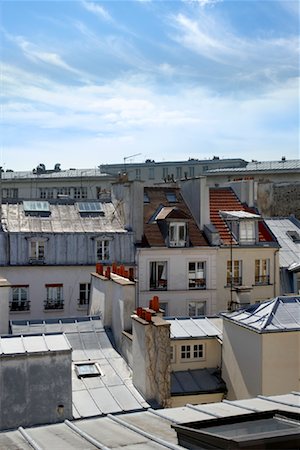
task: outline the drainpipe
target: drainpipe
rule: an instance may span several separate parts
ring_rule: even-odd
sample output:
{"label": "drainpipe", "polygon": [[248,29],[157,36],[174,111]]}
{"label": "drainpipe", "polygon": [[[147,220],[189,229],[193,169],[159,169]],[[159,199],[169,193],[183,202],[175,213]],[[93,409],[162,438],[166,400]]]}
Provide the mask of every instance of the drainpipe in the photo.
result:
{"label": "drainpipe", "polygon": [[[274,256],[274,281],[273,286],[274,284],[273,294],[275,298],[276,296],[276,283],[277,285],[276,280],[276,257],[278,252],[279,254],[279,249],[277,249],[276,251],[275,249]],[[279,295],[282,293],[280,292],[277,294]],[[280,278],[280,273],[279,276]]]}

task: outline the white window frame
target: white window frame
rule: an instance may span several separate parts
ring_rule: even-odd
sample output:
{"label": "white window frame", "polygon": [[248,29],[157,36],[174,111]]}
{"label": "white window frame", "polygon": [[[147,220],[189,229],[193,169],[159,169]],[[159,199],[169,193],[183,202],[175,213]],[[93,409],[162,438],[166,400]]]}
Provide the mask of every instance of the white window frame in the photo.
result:
{"label": "white window frame", "polygon": [[154,167],[150,167],[149,169],[148,167],[149,175],[149,179],[153,180],[154,178],[155,180],[155,169]]}
{"label": "white window frame", "polygon": [[[198,290],[196,289],[205,290],[206,288],[206,261],[189,261],[188,264],[188,288],[191,290]],[[190,268],[193,264],[195,265],[194,269]]]}
{"label": "white window frame", "polygon": [[[226,280],[227,286],[231,286],[231,275],[232,277],[232,285],[242,285],[242,279],[243,275],[242,270],[242,260],[227,260],[227,276]],[[230,262],[231,264],[231,269],[230,266]]]}
{"label": "white window frame", "polygon": [[171,345],[170,348],[170,361],[171,363],[175,363],[176,361],[176,345]]}
{"label": "white window frame", "polygon": [[29,242],[29,260],[33,262],[44,262],[45,258],[46,248],[46,239],[41,238],[41,239],[36,238],[38,239],[30,239]]}
{"label": "white window frame", "polygon": [[167,290],[168,282],[168,265],[167,261],[150,261],[150,267],[149,286],[150,290]]}
{"label": "white window frame", "polygon": [[[29,293],[29,286],[27,285],[19,285],[17,286],[11,286],[11,287],[10,310],[12,312],[27,312],[30,310]],[[22,294],[24,294],[25,292],[25,298],[22,298]],[[14,309],[13,307],[14,304]]]}
{"label": "white window frame", "polygon": [[91,283],[79,283],[79,293],[78,306],[85,307],[89,304],[90,292]]}
{"label": "white window frame", "polygon": [[110,240],[108,239],[97,239],[96,242],[96,261],[100,262],[103,261],[109,261],[110,259]]}
{"label": "white window frame", "polygon": [[268,258],[263,258],[259,259],[255,259],[255,285],[266,285],[270,284],[270,259]]}
{"label": "white window frame", "polygon": [[247,245],[255,244],[256,240],[256,222],[253,220],[241,220],[239,223],[239,242],[242,244],[249,244]]}
{"label": "white window frame", "polygon": [[181,179],[182,177],[182,167],[178,166],[176,168],[176,179]]}
{"label": "white window frame", "polygon": [[[204,360],[205,358],[205,344],[203,343],[195,343],[191,344],[184,344],[180,346],[180,360],[183,362],[187,362]],[[201,350],[201,356],[198,355]]]}
{"label": "white window frame", "polygon": [[[187,226],[186,222],[170,222],[169,227],[169,246],[172,247],[185,247],[187,239]],[[183,229],[183,234],[182,232]]]}
{"label": "white window frame", "polygon": [[64,308],[63,289],[63,284],[51,285],[52,284],[46,285],[48,284],[45,285],[46,289],[46,295],[45,310],[61,310]]}
{"label": "white window frame", "polygon": [[141,180],[141,168],[136,168],[135,171],[135,179],[137,180]]}

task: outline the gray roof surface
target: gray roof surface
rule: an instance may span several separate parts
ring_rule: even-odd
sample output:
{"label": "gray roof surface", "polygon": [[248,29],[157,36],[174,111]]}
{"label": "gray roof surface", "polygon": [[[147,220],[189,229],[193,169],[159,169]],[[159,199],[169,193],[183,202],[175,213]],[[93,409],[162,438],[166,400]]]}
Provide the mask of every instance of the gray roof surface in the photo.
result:
{"label": "gray roof surface", "polygon": [[222,338],[222,319],[218,318],[196,317],[193,318],[189,317],[187,318],[166,318],[166,321],[171,325],[170,329],[171,339],[179,339],[200,338],[204,338],[215,337]]}
{"label": "gray roof surface", "polygon": [[111,178],[111,175],[101,172],[99,168],[93,168],[95,169],[88,168],[90,169],[72,169],[57,171],[36,174],[31,171],[24,171],[2,172],[2,180],[27,180],[28,178],[33,179],[46,179],[69,178],[80,178],[99,177],[103,178],[107,177]]}
{"label": "gray roof surface", "polygon": [[104,417],[77,421],[25,429],[25,430],[8,431],[0,433],[0,448],[11,450],[16,448],[21,449],[29,449],[29,439],[33,440],[37,447],[45,450],[62,449],[66,450],[103,448],[104,449],[133,449],[137,450],[152,449],[179,449],[184,447],[178,446],[176,431],[170,425],[209,419],[216,417],[236,416],[257,411],[268,411],[276,409],[300,413],[300,393],[289,394],[235,401],[226,401],[219,403],[196,405],[188,405],[184,407],[155,410],[150,409],[141,412],[127,413],[115,416],[111,415]]}
{"label": "gray roof surface", "polygon": [[284,331],[300,330],[300,296],[291,296],[289,297],[277,297],[259,304],[252,305],[248,308],[236,311],[232,313],[222,313],[222,316],[240,325],[242,325],[259,332]]}
{"label": "gray roof surface", "polygon": [[235,168],[224,168],[208,170],[206,173],[208,174],[223,173],[256,172],[261,172],[265,171],[270,172],[277,171],[275,172],[286,171],[300,171],[300,159],[295,160],[275,161],[257,161],[249,162],[245,167]]}
{"label": "gray roof surface", "polygon": [[[72,371],[73,415],[74,419],[113,413],[118,413],[126,411],[138,410],[149,407],[137,390],[133,386],[131,378],[131,372],[124,360],[114,348],[102,324],[100,317],[96,316],[89,318],[81,318],[41,321],[15,321],[11,322],[12,333],[22,334],[48,332],[63,332],[72,348],[72,358],[73,364]],[[97,362],[103,375],[96,377],[78,378],[75,369],[75,364],[81,362]]]}
{"label": "gray roof surface", "polygon": [[52,351],[61,351],[72,350],[69,342],[64,334],[57,334],[47,335],[41,334],[43,335],[23,336],[0,336],[0,355],[12,355],[32,353],[40,353]]}
{"label": "gray roof surface", "polygon": [[295,231],[300,235],[300,229],[291,219],[287,218],[272,218],[268,219],[265,219],[265,221],[268,226],[277,239],[281,247],[279,251],[279,258],[280,266],[285,268],[289,268],[292,264],[300,264],[300,243],[295,242],[287,235],[287,231]]}
{"label": "gray roof surface", "polygon": [[189,370],[183,371],[171,372],[171,395],[187,395],[205,393],[226,392],[226,386],[224,382],[221,378],[220,370],[213,368],[206,368],[202,369]]}
{"label": "gray roof surface", "polygon": [[23,204],[3,204],[2,209],[2,222],[6,230],[12,232],[55,233],[77,233],[110,232],[127,233],[124,229],[124,224],[115,209],[112,203],[101,203],[102,208],[104,215],[97,214],[93,217],[89,215],[85,216],[79,213],[76,204],[72,205],[50,204],[50,215],[46,217],[27,215],[25,214]]}

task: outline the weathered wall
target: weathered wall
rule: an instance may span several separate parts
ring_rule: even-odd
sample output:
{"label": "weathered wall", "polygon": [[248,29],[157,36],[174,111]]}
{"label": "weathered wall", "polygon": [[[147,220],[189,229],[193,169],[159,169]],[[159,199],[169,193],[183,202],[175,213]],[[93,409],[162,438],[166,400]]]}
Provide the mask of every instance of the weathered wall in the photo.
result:
{"label": "weathered wall", "polygon": [[210,224],[209,199],[209,190],[206,184],[206,177],[202,177],[189,180],[181,180],[181,192],[183,196],[185,201],[189,207],[200,229],[203,229],[204,224]]}
{"label": "weathered wall", "polygon": [[8,334],[9,312],[9,300],[10,288],[10,284],[7,280],[0,277],[0,335],[3,334]]}
{"label": "weathered wall", "polygon": [[133,372],[133,383],[147,401],[151,403],[157,403],[162,407],[166,407],[170,406],[170,358],[171,354],[170,349],[170,324],[158,317],[152,317],[154,323],[150,323],[136,316],[133,316],[132,326],[133,330],[133,344],[132,348],[133,362],[132,368]]}
{"label": "weathered wall", "polygon": [[[171,370],[175,372],[177,371],[190,370],[200,369],[205,368],[213,368],[221,366],[221,343],[217,339],[214,338],[210,339],[186,339],[188,340],[180,339],[174,339],[171,341],[174,348],[173,353],[173,360],[171,364]],[[195,344],[203,344],[204,348],[204,358],[196,360],[192,359],[181,359],[181,345],[193,345]]]}
{"label": "weathered wall", "polygon": [[[20,426],[26,427],[41,424],[61,422],[72,417],[72,394],[71,371],[71,350],[62,352],[50,352],[42,354],[37,354],[5,355],[0,358],[0,429],[16,428]],[[63,408],[58,407],[63,404]]]}
{"label": "weathered wall", "polygon": [[294,214],[300,220],[300,182],[288,183],[259,182],[257,192],[257,206],[261,214],[265,217],[285,217]]}

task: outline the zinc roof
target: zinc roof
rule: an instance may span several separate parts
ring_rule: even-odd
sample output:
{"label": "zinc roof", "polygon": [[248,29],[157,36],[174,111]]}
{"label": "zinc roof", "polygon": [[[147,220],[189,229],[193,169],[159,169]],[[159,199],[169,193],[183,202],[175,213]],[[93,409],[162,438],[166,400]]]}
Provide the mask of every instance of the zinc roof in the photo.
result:
{"label": "zinc roof", "polygon": [[22,203],[16,204],[2,204],[2,221],[4,229],[10,232],[57,233],[77,233],[100,232],[120,232],[125,233],[124,224],[120,217],[117,213],[112,203],[101,203],[103,214],[89,215],[87,216],[79,213],[76,204],[69,205],[63,204],[50,204],[50,214],[46,216],[40,215],[34,215],[26,214]]}
{"label": "zinc roof", "polygon": [[280,266],[282,267],[289,268],[293,264],[300,264],[300,243],[295,243],[292,239],[287,233],[287,231],[295,231],[300,235],[300,229],[291,219],[287,218],[271,218],[265,220],[268,226],[280,244],[279,257]]}
{"label": "zinc roof", "polygon": [[33,173],[33,171],[12,171],[14,172],[7,171],[2,173],[2,180],[12,180],[43,179],[52,179],[75,178],[96,177],[107,178],[112,176],[101,172],[99,168],[90,168],[88,169],[71,169],[56,171],[51,171],[43,173]]}
{"label": "zinc roof", "polygon": [[42,353],[52,351],[70,351],[71,347],[69,343],[64,334],[50,334],[52,335],[38,334],[40,335],[14,336],[0,336],[0,356],[37,353]]}
{"label": "zinc roof", "polygon": [[179,339],[202,338],[217,337],[222,338],[222,331],[220,327],[220,324],[213,321],[206,317],[197,317],[193,318],[189,317],[187,318],[166,318],[166,322],[170,323],[170,331],[171,339]]}
{"label": "zinc roof", "polygon": [[32,448],[28,442],[34,442],[37,448],[41,448],[45,450],[62,449],[66,450],[81,449],[90,449],[101,448],[105,450],[110,449],[134,449],[138,450],[151,449],[171,449],[178,450],[183,448],[178,443],[176,431],[170,425],[196,421],[197,422],[213,418],[235,416],[262,411],[279,410],[300,413],[300,393],[295,392],[289,394],[266,397],[261,396],[251,399],[235,401],[225,401],[217,403],[196,405],[188,405],[184,407],[160,409],[156,410],[150,409],[146,411],[128,413],[103,417],[92,418],[88,420],[81,419],[74,422],[65,421],[64,423],[2,432],[0,434],[0,448],[8,449],[13,448],[25,449]]}
{"label": "zinc roof", "polygon": [[265,172],[282,171],[296,171],[300,170],[300,158],[295,160],[291,160],[269,161],[256,161],[248,162],[245,167],[233,168],[224,168],[208,170],[206,173],[208,174],[223,173],[236,173],[243,172],[241,173],[250,172],[262,172],[267,171]]}
{"label": "zinc roof", "polygon": [[[53,331],[65,333],[66,339],[72,350],[72,387],[73,415],[75,419],[134,410],[139,410],[150,407],[131,383],[131,372],[124,360],[114,348],[99,316],[61,319],[51,319],[43,321],[11,321],[11,328],[13,333],[29,333],[45,331],[49,332]],[[97,363],[101,370],[101,376],[78,378],[75,368],[77,363],[90,362]]]}
{"label": "zinc roof", "polygon": [[295,331],[300,330],[300,296],[290,296],[288,297],[277,297],[271,300],[266,301],[262,303],[253,305],[248,308],[236,311],[232,313],[220,313],[223,317],[238,324],[254,330],[258,332]]}

